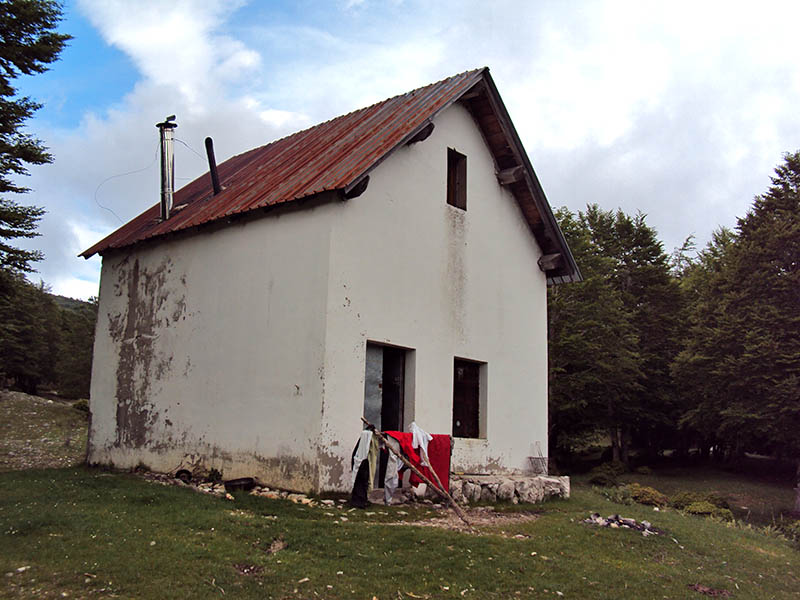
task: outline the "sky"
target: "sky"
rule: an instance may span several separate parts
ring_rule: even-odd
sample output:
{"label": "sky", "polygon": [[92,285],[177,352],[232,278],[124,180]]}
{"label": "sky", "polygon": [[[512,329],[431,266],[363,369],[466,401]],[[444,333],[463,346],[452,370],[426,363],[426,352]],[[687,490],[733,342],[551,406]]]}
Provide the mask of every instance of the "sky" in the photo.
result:
{"label": "sky", "polygon": [[74,38],[48,73],[17,79],[19,91],[44,104],[26,128],[43,141],[55,158],[53,164],[33,167],[22,183],[34,191],[15,200],[47,208],[36,238],[23,245],[46,253],[31,279],[47,283],[58,294],[84,299],[98,294],[100,257],[84,260],[76,255],[159,200],[156,123],[177,114],[175,182],[179,188],[207,170],[202,140],[213,136],[217,162],[319,122],[467,70],[488,65],[552,207],[579,210],[594,202],[604,209],[644,213],[669,253],[691,234],[701,248],[719,226],[734,227],[758,194],[765,192],[784,153],[800,149],[800,63],[796,58],[800,2],[543,0],[538,1],[364,0],[298,1],[147,0],[69,0],[59,29]]}

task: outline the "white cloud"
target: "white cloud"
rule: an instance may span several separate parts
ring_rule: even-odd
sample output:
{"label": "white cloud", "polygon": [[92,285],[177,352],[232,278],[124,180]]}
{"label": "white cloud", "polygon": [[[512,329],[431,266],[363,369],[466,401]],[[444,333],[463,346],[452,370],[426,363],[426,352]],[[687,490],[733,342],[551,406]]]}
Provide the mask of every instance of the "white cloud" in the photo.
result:
{"label": "white cloud", "polygon": [[80,5],[83,11],[109,44],[116,46],[132,58],[147,81],[166,86],[176,86],[193,106],[203,104],[205,94],[216,91],[221,85],[236,81],[255,70],[260,62],[259,53],[247,48],[239,41],[218,31],[226,16],[238,8],[242,2],[227,2],[220,0],[205,0],[201,4],[190,0],[173,0],[167,3],[157,0],[140,0],[134,3],[124,0],[81,0]]}
{"label": "white cloud", "polygon": [[[49,131],[44,136],[56,157],[56,164],[33,168],[31,203],[45,204],[50,210],[32,247],[44,247],[49,259],[40,268],[45,281],[74,290],[97,273],[97,264],[74,259],[74,248],[83,248],[120,224],[94,202],[94,189],[106,178],[152,165],[149,170],[113,179],[102,186],[97,198],[127,220],[158,200],[155,123],[172,113],[178,114],[177,136],[202,154],[202,138],[213,135],[218,160],[312,124],[467,69],[488,65],[553,205],[580,209],[588,202],[647,213],[670,249],[693,231],[702,242],[718,224],[733,225],[756,193],[763,191],[782,152],[796,149],[800,135],[800,70],[794,64],[798,3],[606,2],[602,3],[436,2],[375,3],[352,1],[317,9],[302,23],[270,18],[233,20],[234,13],[272,15],[262,5],[225,2],[81,0],[79,6],[107,42],[129,55],[142,77],[119,104],[85,115],[78,129]],[[176,176],[180,184],[206,170],[205,160],[176,145]]]}

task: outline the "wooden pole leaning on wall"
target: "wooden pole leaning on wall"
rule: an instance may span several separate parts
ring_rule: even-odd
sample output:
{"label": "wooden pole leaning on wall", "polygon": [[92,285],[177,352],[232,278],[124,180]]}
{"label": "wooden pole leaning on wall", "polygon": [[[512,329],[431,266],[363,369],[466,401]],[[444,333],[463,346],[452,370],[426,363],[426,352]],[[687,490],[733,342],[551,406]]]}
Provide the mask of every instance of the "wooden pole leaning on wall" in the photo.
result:
{"label": "wooden pole leaning on wall", "polygon": [[435,471],[427,460],[427,456],[425,457],[431,471],[441,487],[438,487],[404,456],[393,448],[388,442],[384,434],[362,416],[361,419],[368,428],[383,442],[387,449],[398,457],[400,461],[419,477],[428,485],[432,487],[438,494],[447,500],[450,506],[461,520],[472,529],[472,524],[469,522],[464,513],[452,497],[444,488]]}

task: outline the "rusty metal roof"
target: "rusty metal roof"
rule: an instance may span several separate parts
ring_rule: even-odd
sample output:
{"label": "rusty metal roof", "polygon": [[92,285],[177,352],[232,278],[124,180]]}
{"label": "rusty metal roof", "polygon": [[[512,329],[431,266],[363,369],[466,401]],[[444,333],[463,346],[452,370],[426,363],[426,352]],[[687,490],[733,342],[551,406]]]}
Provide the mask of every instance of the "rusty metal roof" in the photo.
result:
{"label": "rusty metal roof", "polygon": [[108,251],[274,206],[332,191],[349,192],[395,149],[408,142],[428,125],[437,113],[461,99],[481,126],[500,170],[513,162],[526,164],[531,174],[530,184],[513,191],[544,252],[557,251],[566,256],[569,267],[556,275],[581,278],[540,187],[489,74],[487,67],[460,74],[333,119],[231,158],[217,166],[223,191],[214,196],[208,172],[175,193],[173,211],[169,219],[161,222],[159,204],[153,206],[81,254],[85,258]]}

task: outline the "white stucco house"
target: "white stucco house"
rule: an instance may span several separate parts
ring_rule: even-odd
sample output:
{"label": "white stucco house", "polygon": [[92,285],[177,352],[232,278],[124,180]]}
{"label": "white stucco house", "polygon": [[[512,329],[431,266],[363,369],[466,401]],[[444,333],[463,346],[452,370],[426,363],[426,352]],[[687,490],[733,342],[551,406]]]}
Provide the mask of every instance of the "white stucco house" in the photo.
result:
{"label": "white stucco house", "polygon": [[165,219],[158,203],[82,254],[103,256],[91,392],[90,462],[168,472],[193,466],[222,470],[225,477],[255,476],[268,485],[303,491],[347,490],[350,480],[350,457],[365,415],[383,429],[404,429],[413,419],[427,431],[454,435],[453,470],[470,473],[522,473],[530,470],[536,447],[547,450],[547,285],[579,280],[580,274],[487,68],[467,72],[332,120],[220,163],[218,194],[207,174],[178,191]]}

